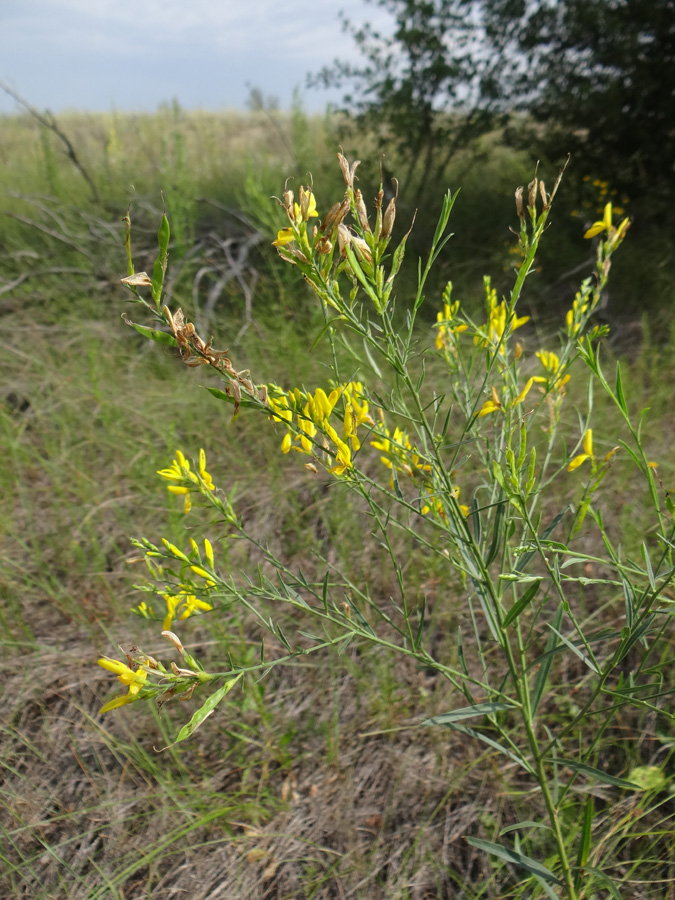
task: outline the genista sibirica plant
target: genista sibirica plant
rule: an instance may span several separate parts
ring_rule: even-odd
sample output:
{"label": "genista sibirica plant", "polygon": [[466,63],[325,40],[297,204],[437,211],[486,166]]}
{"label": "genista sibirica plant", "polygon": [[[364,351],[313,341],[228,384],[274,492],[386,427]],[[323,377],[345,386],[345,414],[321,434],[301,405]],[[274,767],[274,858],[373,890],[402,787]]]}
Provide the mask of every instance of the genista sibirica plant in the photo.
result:
{"label": "genista sibirica plant", "polygon": [[[139,650],[123,659],[98,660],[126,688],[102,709],[189,696],[196,709],[175,740],[188,739],[239,682],[240,690],[271,668],[355,641],[403,654],[448,681],[456,695],[456,706],[419,724],[447,731],[448,739],[469,741],[520,773],[521,794],[511,799],[524,821],[491,840],[467,836],[467,843],[509,864],[500,870],[513,897],[584,898],[627,897],[621,885],[621,839],[614,834],[608,804],[642,791],[644,778],[603,754],[603,736],[620,716],[626,727],[648,713],[672,730],[672,699],[661,694],[662,672],[672,634],[675,535],[672,499],[664,488],[625,398],[620,366],[610,382],[601,364],[602,327],[590,325],[630,220],[616,221],[610,204],[584,237],[598,239],[595,272],[583,281],[549,346],[526,349],[520,338],[528,319],[518,308],[561,183],[562,171],[550,191],[538,177],[515,191],[516,239],[520,257],[510,295],[501,298],[486,275],[483,316],[471,317],[448,283],[440,296],[426,294],[429,274],[449,239],[447,228],[457,193],[447,192],[427,259],[420,263],[417,292],[413,298],[395,294],[408,234],[393,242],[397,198],[384,203],[382,187],[369,206],[357,185],[358,162],[337,154],[346,192],[331,205],[310,186],[284,191],[279,201],[288,220],[274,241],[282,265],[290,265],[314,293],[326,321],[315,344],[329,374],[315,386],[269,383],[244,370],[197,331],[183,310],[162,302],[170,232],[165,216],[159,232],[159,253],[152,276],[133,272],[129,217],[126,221],[127,276],[123,280],[146,323],[126,322],[149,339],[175,348],[186,366],[207,366],[220,381],[207,389],[236,416],[258,417],[262,428],[274,429],[288,466],[304,466],[310,479],[319,473],[342,486],[329,494],[337,504],[348,491],[363,505],[394,578],[396,596],[375,596],[369,584],[327,565],[319,578],[292,569],[245,529],[233,500],[219,488],[219,464],[208,467],[203,449],[183,446],[158,474],[189,516],[196,505],[211,510],[209,533],[181,548],[167,539],[134,541],[152,573],[136,613],[158,621],[179,659],[164,664]],[[246,665],[231,660],[209,671],[184,648],[179,635],[186,619],[238,605],[256,617],[261,630],[284,648],[283,655],[269,659]],[[439,658],[430,641],[425,601],[412,596],[394,538],[397,531],[436,563],[454,603],[463,610],[453,659]],[[651,521],[638,555],[629,555],[604,519],[599,488],[619,462],[630,469],[631,503],[642,504]],[[265,564],[243,578],[233,576],[214,550],[235,539],[249,541]],[[594,429],[594,394],[599,388],[618,416],[617,436]],[[288,636],[275,621],[275,613],[289,605],[298,609],[298,633]],[[579,671],[573,704],[560,672],[568,666]],[[611,627],[585,599],[589,589],[611,613]],[[417,321],[424,302],[435,308],[435,325]],[[569,403],[572,389],[584,400],[576,413]],[[564,506],[551,508],[551,496],[567,496]]]}

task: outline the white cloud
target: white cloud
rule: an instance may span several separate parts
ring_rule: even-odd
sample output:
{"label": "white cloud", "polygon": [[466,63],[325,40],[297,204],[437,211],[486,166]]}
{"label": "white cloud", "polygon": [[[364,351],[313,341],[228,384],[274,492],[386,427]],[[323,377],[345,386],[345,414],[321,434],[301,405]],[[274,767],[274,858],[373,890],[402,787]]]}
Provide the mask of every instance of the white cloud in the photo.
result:
{"label": "white cloud", "polygon": [[[200,0],[0,0],[0,77],[38,104],[58,109],[65,106],[106,109],[113,98],[123,108],[131,103],[148,109],[173,96],[186,97],[185,103],[211,105],[225,102],[243,105],[247,82],[260,86],[266,94],[277,95],[286,103],[294,85],[304,85],[306,74],[332,62],[334,58],[353,61],[357,55],[352,39],[343,33],[338,14],[341,9],[356,22],[387,20],[386,13],[360,0]],[[210,82],[214,75],[222,87],[217,87],[221,101],[214,100],[216,89]],[[13,108],[6,98],[0,96],[0,111]],[[92,96],[101,97],[92,107]],[[127,86],[134,81],[133,93]]]}

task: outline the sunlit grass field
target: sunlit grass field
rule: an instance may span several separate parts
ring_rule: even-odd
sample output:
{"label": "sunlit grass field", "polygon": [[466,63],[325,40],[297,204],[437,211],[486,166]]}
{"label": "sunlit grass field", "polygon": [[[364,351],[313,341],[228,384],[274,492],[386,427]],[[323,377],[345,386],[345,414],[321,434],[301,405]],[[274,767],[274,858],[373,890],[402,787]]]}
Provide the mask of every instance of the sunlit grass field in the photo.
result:
{"label": "sunlit grass field", "polygon": [[[0,833],[0,895],[28,900],[174,897],[205,898],[524,898],[516,872],[466,845],[464,834],[493,838],[514,822],[513,800],[524,792],[518,771],[481,745],[418,723],[447,709],[449,691],[436,674],[359,644],[280,668],[231,697],[200,729],[200,740],[165,749],[186,717],[181,704],[97,714],[111,683],[95,661],[135,642],[160,654],[159,627],[129,613],[140,600],[134,586],[145,577],[129,537],[188,539],[209,516],[186,518],[155,472],[168,464],[175,448],[206,449],[210,469],[233,495],[246,525],[290,564],[312,572],[320,559],[342,567],[386,602],[396,590],[368,520],[346,492],[334,503],[335,485],[279,453],[280,433],[243,414],[236,420],[202,388],[210,382],[203,369],[187,370],[168,347],[150,347],[120,319],[130,306],[118,279],[126,273],[121,219],[130,203],[137,263],[150,269],[163,202],[173,219],[169,295],[261,382],[319,384],[323,367],[306,349],[322,323],[269,246],[284,218],[269,195],[281,193],[286,175],[312,173],[327,190],[337,182],[331,163],[341,134],[339,122],[274,113],[190,116],[169,107],[153,116],[68,117],[61,122],[96,188],[96,197],[54,136],[26,118],[0,120],[0,312],[3,330],[0,400],[0,606],[2,655]],[[674,897],[673,793],[668,787],[607,802],[608,836],[625,847],[620,873],[636,899]],[[631,409],[650,407],[643,424],[646,442],[666,488],[675,485],[674,342],[644,326],[607,348],[607,357],[626,349],[625,388]],[[261,639],[254,621],[238,610],[221,608],[181,623],[181,639],[208,660],[255,659]],[[431,640],[452,660],[462,613],[434,561],[415,551],[407,556],[408,575],[428,604]],[[604,516],[631,547],[643,538],[627,465],[620,461],[603,491]],[[512,188],[529,177],[530,163],[494,146],[482,169],[483,191],[499,210],[512,210]],[[629,755],[635,765],[657,764],[671,773],[675,734],[663,733],[646,714]],[[469,302],[479,303],[480,246],[474,267],[448,256]],[[523,333],[533,347],[563,301],[555,293],[549,311]],[[618,427],[608,408],[594,427],[599,441],[610,447]],[[508,269],[506,212],[499,251],[484,261]],[[236,547],[228,562],[233,571],[260,562]],[[481,184],[481,175],[463,162],[467,196]],[[623,742],[621,720],[607,737],[606,758]],[[572,390],[566,427],[579,430],[573,404],[585,401]],[[233,253],[240,277],[223,278]],[[428,329],[441,302],[429,296]],[[571,705],[579,672],[568,671]],[[611,796],[597,786],[599,804]],[[244,256],[235,255],[256,234]]]}

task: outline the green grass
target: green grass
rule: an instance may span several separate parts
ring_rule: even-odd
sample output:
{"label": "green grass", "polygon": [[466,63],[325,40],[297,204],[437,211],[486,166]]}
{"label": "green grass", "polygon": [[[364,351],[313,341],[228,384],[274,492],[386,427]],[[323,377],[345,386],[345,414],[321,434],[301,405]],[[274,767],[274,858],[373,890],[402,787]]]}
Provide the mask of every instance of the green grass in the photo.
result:
{"label": "green grass", "polygon": [[[198,511],[186,520],[154,471],[167,465],[176,446],[194,456],[202,445],[219,485],[234,492],[236,507],[250,529],[292,565],[314,571],[321,555],[369,583],[372,594],[387,604],[394,588],[365,516],[345,492],[333,503],[334,488],[279,453],[281,434],[243,413],[237,421],[200,386],[209,382],[204,369],[187,370],[168,349],[149,347],[118,318],[128,307],[117,279],[125,268],[112,210],[124,212],[132,179],[136,186],[135,238],[140,248],[153,245],[160,185],[181,226],[175,264],[217,207],[191,202],[199,195],[243,210],[271,235],[277,214],[264,205],[294,161],[292,127],[284,120],[289,150],[265,117],[190,117],[169,109],[155,117],[76,118],[63,123],[101,187],[105,210],[95,208],[79,175],[61,158],[59,148],[22,118],[3,131],[3,188],[31,195],[30,202],[4,194],[1,208],[49,227],[67,242],[14,218],[3,237],[0,275],[6,285],[23,273],[61,267],[83,270],[32,275],[1,296],[4,330],[0,403],[0,602],[2,661],[0,764],[0,893],[9,898],[88,900],[163,896],[313,898],[523,897],[516,871],[469,848],[464,834],[492,840],[520,818],[538,818],[541,803],[495,753],[417,723],[452,706],[450,691],[433,673],[359,645],[284,667],[233,695],[200,729],[199,740],[164,750],[195,705],[177,703],[97,715],[111,684],[94,660],[135,643],[160,655],[159,626],[128,613],[141,597],[132,586],[145,578],[129,537],[169,538],[180,544],[209,527]],[[217,347],[229,346],[237,368],[250,368],[257,382],[320,384],[325,377],[317,359],[307,356],[305,334],[316,329],[303,294],[289,291],[284,267],[261,254],[253,324],[233,343],[243,323],[241,295],[224,297],[213,325]],[[610,803],[599,789],[595,801],[611,821],[619,876],[636,900],[663,898],[673,873],[672,794],[665,789]],[[675,371],[674,345],[646,343],[625,376],[627,399],[632,408],[652,407],[644,428],[664,486],[675,484],[671,387]],[[261,636],[251,617],[230,608],[182,623],[181,639],[207,660],[256,661]],[[408,564],[411,581],[429,604],[429,639],[443,658],[456,659],[456,628],[465,623],[439,565],[417,553]],[[648,715],[619,721],[607,738],[605,757],[672,768],[673,739]],[[645,537],[630,496],[629,467],[620,460],[602,488],[604,512],[632,549]],[[330,134],[320,121],[310,121],[308,141],[323,166]],[[617,430],[609,409],[595,426],[598,447],[611,449]],[[187,262],[174,289],[187,308],[196,267]],[[243,547],[230,555],[232,570],[258,563]],[[569,685],[571,705],[580,672],[561,672]],[[580,429],[570,404],[565,425],[570,436]],[[643,736],[626,749],[626,734]],[[270,659],[283,648],[267,645]],[[495,190],[503,188],[496,163]],[[597,616],[614,615],[609,604]]]}

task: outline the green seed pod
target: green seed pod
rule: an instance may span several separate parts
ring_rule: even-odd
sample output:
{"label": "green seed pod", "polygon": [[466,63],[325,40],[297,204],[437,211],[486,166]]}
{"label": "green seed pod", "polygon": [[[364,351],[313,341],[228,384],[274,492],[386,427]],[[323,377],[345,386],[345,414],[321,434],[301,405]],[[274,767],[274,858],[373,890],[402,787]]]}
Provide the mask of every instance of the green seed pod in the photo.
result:
{"label": "green seed pod", "polygon": [[520,441],[519,454],[517,462],[517,468],[520,469],[525,460],[527,452],[527,429],[524,421],[521,421],[520,428]]}
{"label": "green seed pod", "polygon": [[526,494],[529,494],[532,490],[534,486],[536,478],[535,470],[536,460],[536,447],[531,447],[530,458],[528,469],[528,478],[526,486]]}
{"label": "green seed pod", "polygon": [[158,233],[158,245],[160,254],[160,258],[164,258],[167,256],[170,237],[170,230],[169,221],[164,213]]}
{"label": "green seed pod", "polygon": [[170,236],[170,229],[168,219],[164,213],[158,233],[158,240],[159,254],[155,261],[153,268],[152,286],[151,291],[153,299],[159,307],[167,265],[168,255],[168,248]]}

